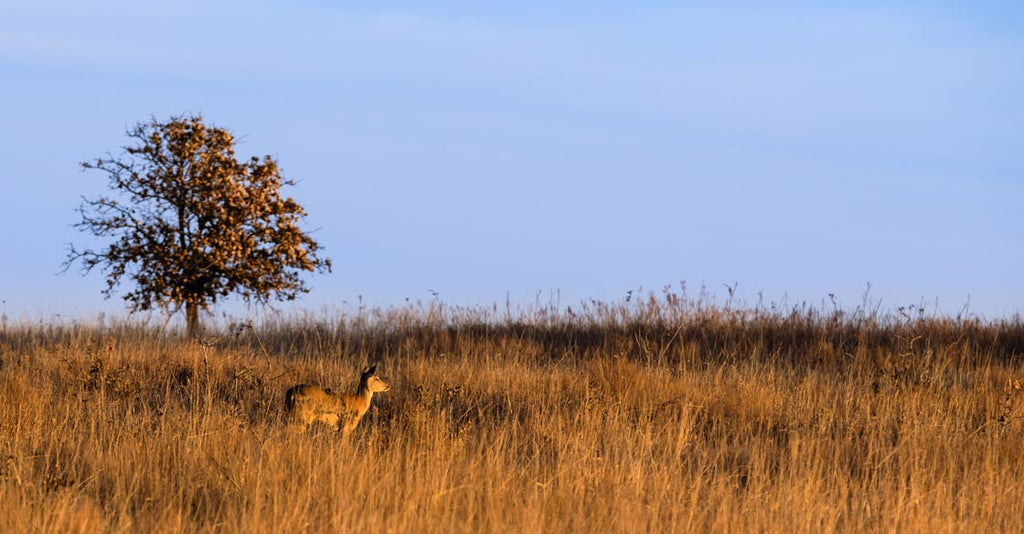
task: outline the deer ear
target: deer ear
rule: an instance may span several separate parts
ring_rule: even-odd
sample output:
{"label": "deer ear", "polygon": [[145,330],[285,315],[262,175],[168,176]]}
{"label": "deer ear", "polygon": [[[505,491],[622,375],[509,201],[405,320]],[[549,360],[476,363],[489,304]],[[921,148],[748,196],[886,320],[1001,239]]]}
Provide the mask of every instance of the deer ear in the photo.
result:
{"label": "deer ear", "polygon": [[364,373],[369,374],[371,375],[375,373],[377,365],[375,364],[366,369]]}

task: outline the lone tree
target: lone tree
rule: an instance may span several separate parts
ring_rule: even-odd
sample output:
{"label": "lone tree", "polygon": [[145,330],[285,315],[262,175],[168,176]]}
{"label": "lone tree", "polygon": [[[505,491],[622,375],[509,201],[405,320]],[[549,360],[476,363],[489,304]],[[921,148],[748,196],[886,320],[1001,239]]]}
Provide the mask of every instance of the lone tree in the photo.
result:
{"label": "lone tree", "polygon": [[161,123],[154,118],[128,129],[126,133],[134,144],[124,147],[122,157],[111,156],[81,163],[83,168],[106,173],[113,196],[84,198],[78,210],[82,220],[74,225],[81,231],[113,240],[103,248],[82,250],[70,244],[64,271],[79,260],[84,274],[99,266],[106,274],[107,288],[102,292],[109,298],[126,276],[136,287],[122,296],[133,312],[160,307],[175,313],[184,306],[189,336],[199,333],[199,312],[234,292],[247,302],[266,303],[271,299],[290,300],[309,290],[300,277],[301,271],[330,271],[331,260],[317,256],[321,246],[298,227],[306,211],[291,198],[281,196],[282,185],[294,186],[294,181],[282,179],[277,163],[270,155],[241,162],[235,158],[233,135],[226,129],[205,125],[201,116],[180,116]]}

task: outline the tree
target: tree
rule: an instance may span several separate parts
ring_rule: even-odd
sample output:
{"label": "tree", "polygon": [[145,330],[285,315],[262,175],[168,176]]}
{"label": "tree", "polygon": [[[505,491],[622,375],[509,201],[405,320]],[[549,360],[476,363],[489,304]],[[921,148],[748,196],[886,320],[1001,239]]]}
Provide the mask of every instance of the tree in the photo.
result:
{"label": "tree", "polygon": [[114,195],[83,199],[78,211],[82,219],[74,225],[81,231],[113,240],[102,249],[78,249],[71,243],[64,269],[79,260],[84,274],[98,267],[105,271],[107,286],[102,293],[109,298],[126,277],[134,283],[134,288],[123,295],[132,312],[162,307],[174,314],[184,306],[188,333],[193,336],[199,332],[199,313],[229,294],[238,294],[246,302],[266,304],[271,298],[290,301],[309,290],[300,277],[301,271],[330,271],[330,259],[318,257],[321,246],[298,227],[306,212],[291,197],[281,198],[281,185],[295,186],[294,181],[283,179],[277,163],[270,155],[240,163],[235,157],[233,135],[226,129],[206,125],[200,116],[179,116],[162,123],[153,118],[128,129],[126,134],[135,144],[123,147],[123,155],[82,162],[83,169],[105,172]]}

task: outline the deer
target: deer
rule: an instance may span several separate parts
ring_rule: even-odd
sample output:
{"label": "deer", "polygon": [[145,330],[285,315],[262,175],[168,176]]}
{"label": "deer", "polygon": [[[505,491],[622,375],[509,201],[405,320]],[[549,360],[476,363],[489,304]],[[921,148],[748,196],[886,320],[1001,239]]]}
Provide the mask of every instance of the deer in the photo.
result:
{"label": "deer", "polygon": [[299,384],[288,389],[285,394],[285,406],[289,427],[294,431],[304,431],[316,422],[333,427],[345,438],[354,430],[369,408],[374,393],[388,392],[390,388],[386,382],[376,375],[376,364],[364,369],[361,374],[358,388],[355,393],[345,393],[337,394],[315,385],[307,384]]}

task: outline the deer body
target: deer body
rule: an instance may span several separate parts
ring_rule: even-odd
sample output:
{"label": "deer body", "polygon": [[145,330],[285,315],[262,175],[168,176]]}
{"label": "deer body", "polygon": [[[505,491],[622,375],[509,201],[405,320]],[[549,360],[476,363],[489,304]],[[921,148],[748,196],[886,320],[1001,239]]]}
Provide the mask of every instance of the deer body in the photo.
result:
{"label": "deer body", "polygon": [[335,394],[318,386],[307,384],[302,384],[289,388],[285,395],[285,407],[290,426],[296,430],[302,430],[317,422],[333,427],[346,436],[356,427],[371,405],[373,393],[389,391],[389,386],[375,374],[376,365],[364,370],[360,378],[359,387],[355,393]]}

